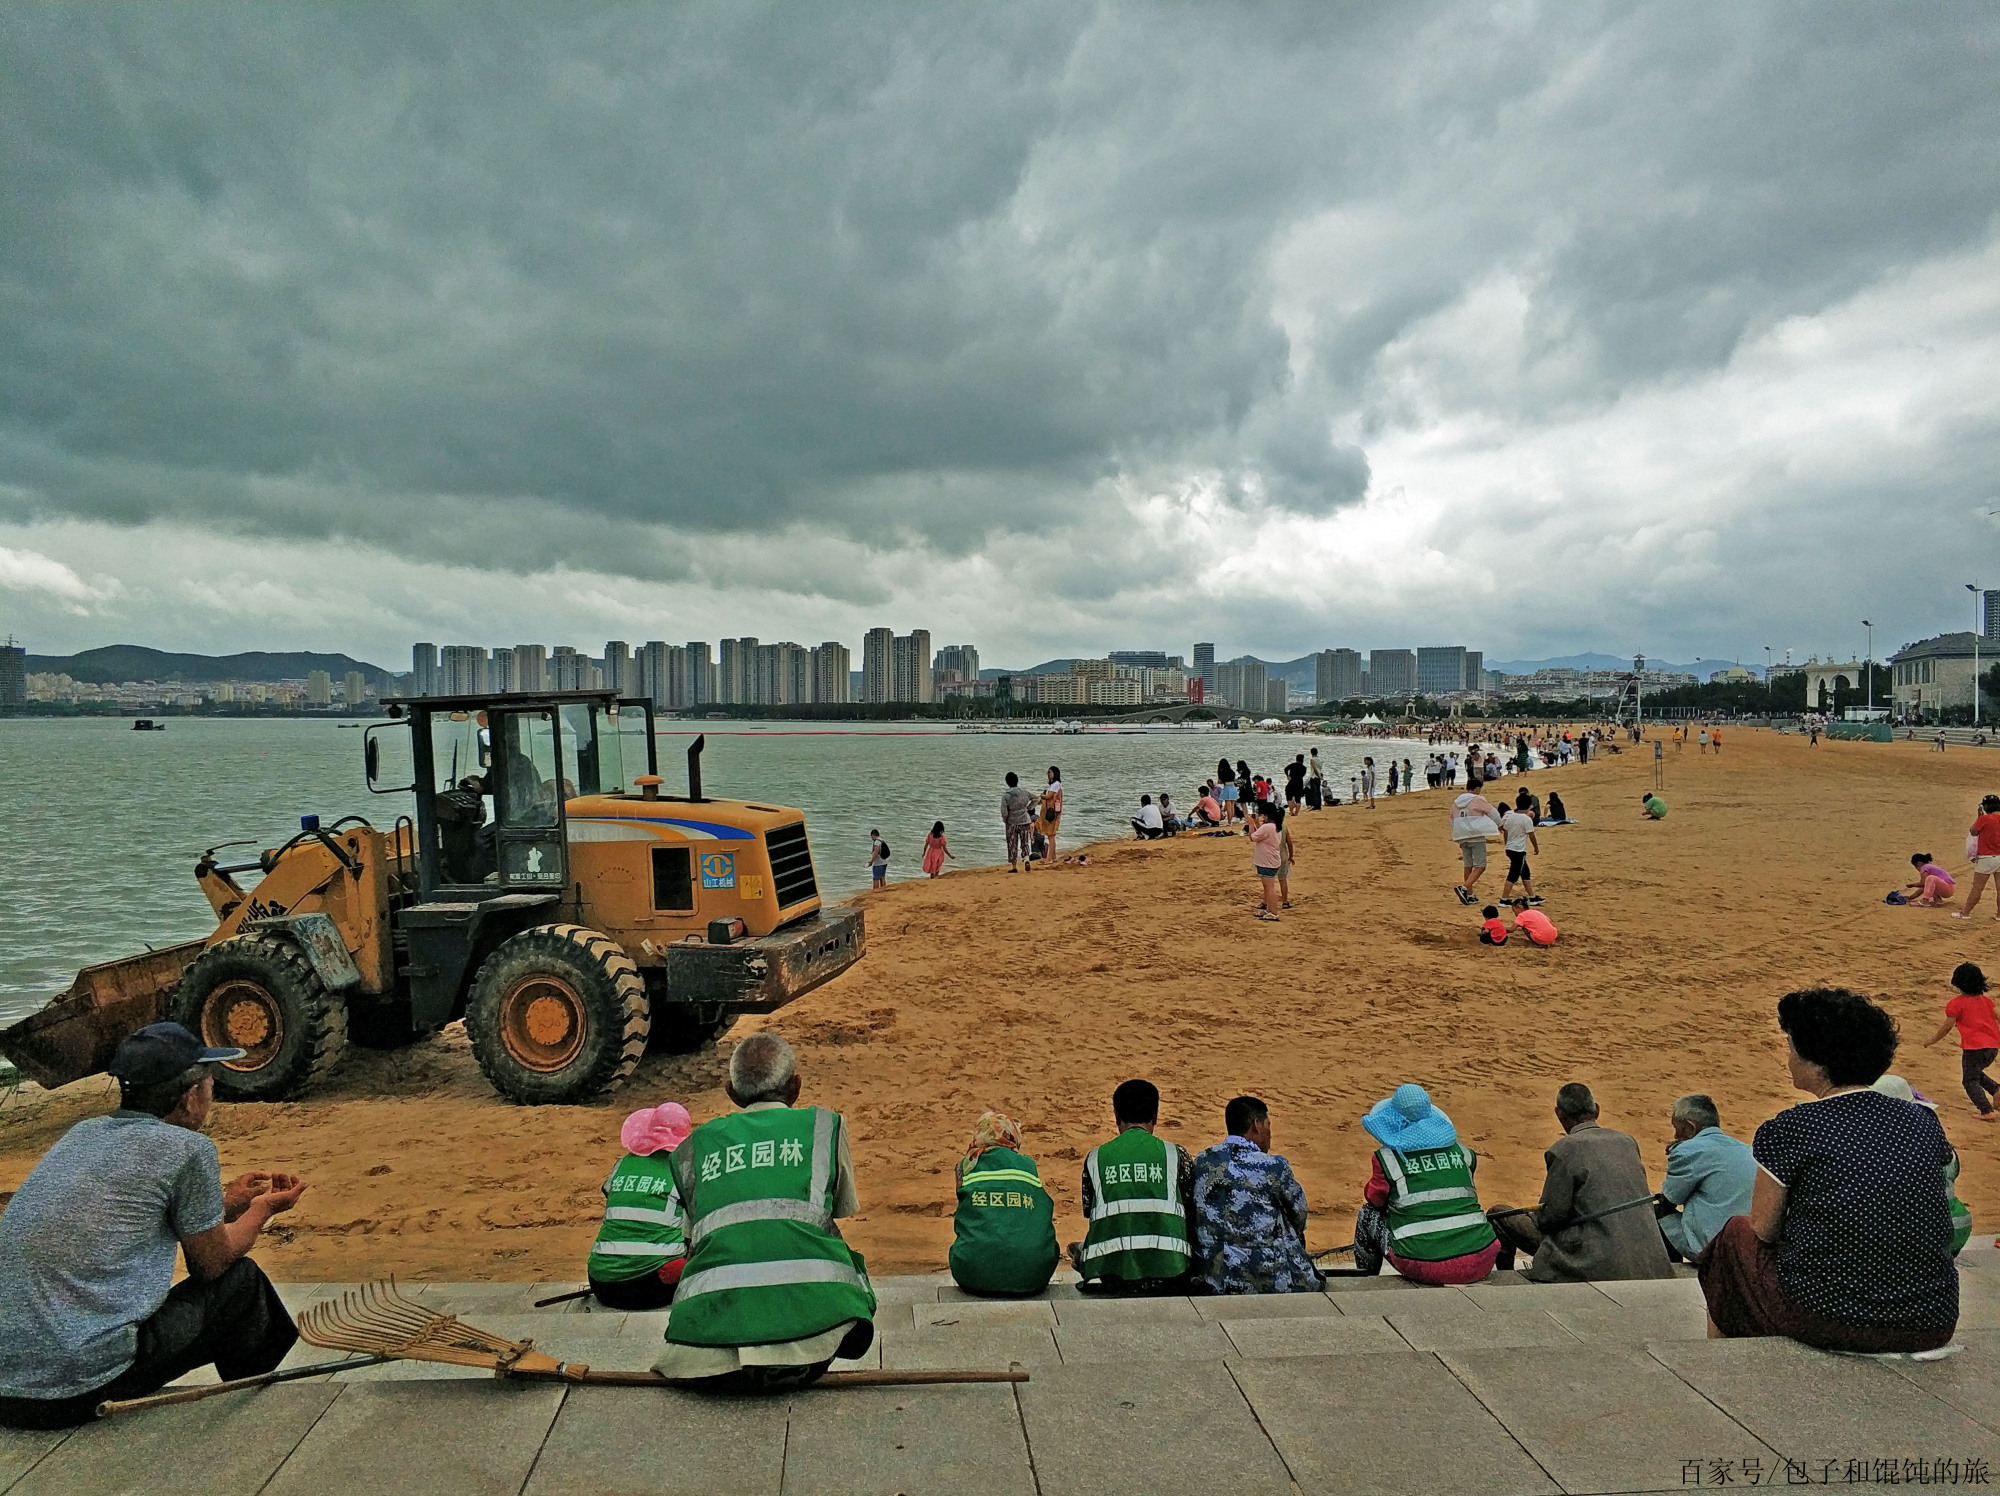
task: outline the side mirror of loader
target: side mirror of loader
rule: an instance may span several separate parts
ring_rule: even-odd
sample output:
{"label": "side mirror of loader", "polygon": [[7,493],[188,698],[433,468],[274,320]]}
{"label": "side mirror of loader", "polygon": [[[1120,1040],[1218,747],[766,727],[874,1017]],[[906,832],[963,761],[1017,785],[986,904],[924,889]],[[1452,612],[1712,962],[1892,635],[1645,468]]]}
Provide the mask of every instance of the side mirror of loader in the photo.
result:
{"label": "side mirror of loader", "polygon": [[408,719],[372,724],[364,735],[364,768],[367,787],[370,792],[378,794],[409,793],[415,790],[414,767],[405,756],[408,767],[396,766],[411,775],[409,783],[383,785],[380,781],[383,767],[381,745],[379,734],[400,729],[407,732],[410,726]]}

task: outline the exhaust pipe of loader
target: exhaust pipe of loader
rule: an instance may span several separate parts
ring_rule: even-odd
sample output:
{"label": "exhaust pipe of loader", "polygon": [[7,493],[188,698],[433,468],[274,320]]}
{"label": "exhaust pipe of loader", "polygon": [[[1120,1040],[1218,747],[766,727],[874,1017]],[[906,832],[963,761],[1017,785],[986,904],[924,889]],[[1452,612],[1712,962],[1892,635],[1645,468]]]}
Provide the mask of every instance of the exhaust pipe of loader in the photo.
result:
{"label": "exhaust pipe of loader", "polygon": [[700,759],[705,747],[705,734],[700,734],[687,750],[687,761],[688,797],[689,801],[698,803],[703,801]]}

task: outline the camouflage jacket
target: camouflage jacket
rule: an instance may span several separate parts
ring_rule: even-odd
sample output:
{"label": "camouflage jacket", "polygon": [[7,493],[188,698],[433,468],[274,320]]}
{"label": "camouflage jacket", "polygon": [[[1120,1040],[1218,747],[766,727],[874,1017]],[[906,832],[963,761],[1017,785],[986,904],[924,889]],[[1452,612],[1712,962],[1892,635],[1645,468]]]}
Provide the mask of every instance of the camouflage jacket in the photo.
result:
{"label": "camouflage jacket", "polygon": [[1249,1141],[1233,1135],[1199,1154],[1194,1162],[1195,1263],[1213,1292],[1227,1294],[1317,1291],[1322,1283],[1305,1250],[1304,1239],[1307,1217],[1306,1197],[1284,1156],[1265,1154]]}

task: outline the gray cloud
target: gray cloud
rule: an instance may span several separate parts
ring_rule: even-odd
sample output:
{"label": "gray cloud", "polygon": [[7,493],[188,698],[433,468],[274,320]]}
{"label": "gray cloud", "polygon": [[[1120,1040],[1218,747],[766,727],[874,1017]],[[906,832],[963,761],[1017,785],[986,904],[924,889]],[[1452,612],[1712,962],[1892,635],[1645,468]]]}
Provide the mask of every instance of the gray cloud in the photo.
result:
{"label": "gray cloud", "polygon": [[[1980,265],[2000,197],[1999,21],[1991,8],[1731,7],[736,6],[683,7],[32,6],[0,10],[0,450],[0,524],[64,527],[66,567],[90,575],[84,527],[162,526],[275,546],[314,541],[434,563],[462,576],[573,571],[634,588],[698,584],[744,628],[787,599],[825,606],[828,632],[909,592],[911,573],[954,577],[954,610],[1025,651],[1103,647],[1015,612],[1013,590],[1059,588],[1063,629],[1240,627],[1267,651],[1316,641],[1271,635],[1274,589],[1315,629],[1366,616],[1516,634],[1509,649],[1591,641],[1587,621],[1497,622],[1473,612],[1486,555],[1412,509],[1388,548],[1368,512],[1454,451],[1483,450],[1515,525],[1550,525],[1535,553],[1564,557],[1563,585],[1619,593],[1632,504],[1599,504],[1606,477],[1564,430],[1721,378],[1794,320],[1824,318],[1926,264]],[[1992,407],[1974,402],[1905,452],[1896,483],[1951,511],[1933,533],[1963,543],[1993,444]],[[1316,525],[1325,578],[1293,590],[1217,564],[1195,494],[1213,495],[1245,535]],[[1718,576],[1750,565],[1728,542],[1798,505],[1864,516],[1871,502],[1838,484],[1742,483],[1764,453],[1702,532],[1722,538]],[[1757,617],[1803,600],[1743,595],[1715,606]],[[1944,322],[1942,336],[1988,347],[1990,328]],[[1401,557],[1400,582],[1367,574],[1367,554]],[[427,614],[414,599],[382,637]],[[1559,471],[1508,459],[1560,453]]]}

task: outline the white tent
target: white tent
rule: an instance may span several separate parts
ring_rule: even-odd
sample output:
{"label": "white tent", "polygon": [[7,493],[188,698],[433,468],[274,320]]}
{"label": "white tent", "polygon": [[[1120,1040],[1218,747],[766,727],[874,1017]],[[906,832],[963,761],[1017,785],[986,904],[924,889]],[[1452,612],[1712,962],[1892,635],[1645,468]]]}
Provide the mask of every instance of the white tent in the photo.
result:
{"label": "white tent", "polygon": [[1361,720],[1361,725],[1383,725],[1383,719],[1371,712]]}

